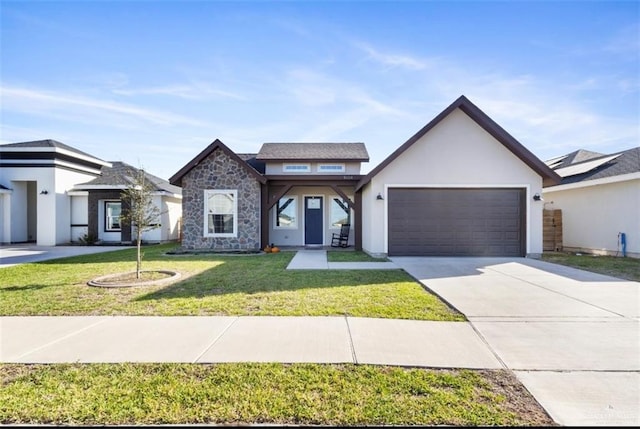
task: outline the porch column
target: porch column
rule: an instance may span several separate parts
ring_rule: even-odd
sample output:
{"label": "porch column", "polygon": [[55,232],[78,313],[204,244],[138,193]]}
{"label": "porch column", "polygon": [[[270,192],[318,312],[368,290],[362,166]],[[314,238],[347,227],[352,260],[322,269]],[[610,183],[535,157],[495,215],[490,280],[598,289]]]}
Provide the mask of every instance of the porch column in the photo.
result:
{"label": "porch column", "polygon": [[354,241],[354,246],[356,250],[362,250],[362,230],[363,232],[362,223],[363,216],[362,213],[362,191],[360,190],[355,192],[355,206],[354,215],[356,219],[354,233],[355,234]]}
{"label": "porch column", "polygon": [[269,235],[269,190],[268,183],[263,183],[265,184],[261,184],[261,206],[260,213],[261,211],[260,234],[260,249],[264,249],[268,245]]}

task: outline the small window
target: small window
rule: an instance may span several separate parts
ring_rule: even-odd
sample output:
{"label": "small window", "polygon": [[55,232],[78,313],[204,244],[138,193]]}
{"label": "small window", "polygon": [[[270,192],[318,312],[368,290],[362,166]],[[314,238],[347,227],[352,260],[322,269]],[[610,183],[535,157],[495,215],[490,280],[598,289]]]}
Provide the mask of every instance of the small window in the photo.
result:
{"label": "small window", "polygon": [[237,237],[237,190],[205,190],[205,223],[204,236],[215,237]]}
{"label": "small window", "polygon": [[310,164],[284,164],[283,167],[283,171],[286,172],[293,172],[297,173],[306,172],[310,172],[311,168],[310,169]]}
{"label": "small window", "polygon": [[105,203],[105,231],[113,232],[114,231],[121,231],[120,216],[121,218],[121,202],[117,201],[109,201]]}
{"label": "small window", "polygon": [[345,165],[343,164],[319,164],[318,167],[318,172],[328,172],[326,173],[344,172],[345,170]]}
{"label": "small window", "polygon": [[351,211],[347,203],[344,199],[337,197],[333,197],[331,201],[331,209],[330,213],[331,227],[334,228],[340,228],[344,224],[351,224]]}
{"label": "small window", "polygon": [[297,198],[293,197],[285,196],[279,200],[276,206],[276,228],[297,228]]}

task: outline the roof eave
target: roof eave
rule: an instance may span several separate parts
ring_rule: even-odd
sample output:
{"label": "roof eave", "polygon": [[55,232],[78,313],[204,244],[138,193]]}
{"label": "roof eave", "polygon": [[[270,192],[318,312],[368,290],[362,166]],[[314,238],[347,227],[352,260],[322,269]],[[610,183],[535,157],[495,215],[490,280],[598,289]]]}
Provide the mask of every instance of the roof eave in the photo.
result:
{"label": "roof eave", "polygon": [[359,190],[368,183],[382,170],[456,109],[460,108],[469,117],[530,167],[542,177],[545,183],[558,183],[562,180],[556,173],[528,150],[505,130],[482,111],[463,95],[461,96],[434,118],[377,166],[359,182],[355,190]]}
{"label": "roof eave", "polygon": [[217,139],[208,146],[169,179],[169,184],[176,186],[182,186],[181,183],[183,177],[190,171],[198,165],[213,152],[217,149],[220,149],[235,160],[241,165],[245,167],[260,183],[266,183],[266,179],[245,161],[243,160],[234,152],[225,145],[218,139]]}

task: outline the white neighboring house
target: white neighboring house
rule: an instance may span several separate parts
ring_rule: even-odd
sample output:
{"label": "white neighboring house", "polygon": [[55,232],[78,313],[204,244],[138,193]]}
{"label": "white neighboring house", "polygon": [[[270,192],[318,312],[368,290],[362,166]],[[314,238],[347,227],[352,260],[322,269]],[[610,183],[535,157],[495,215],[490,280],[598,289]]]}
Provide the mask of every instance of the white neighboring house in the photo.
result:
{"label": "white neighboring house", "polygon": [[[640,146],[627,150],[611,154],[604,154],[580,150],[545,161],[563,179],[558,185],[544,187],[543,193],[546,209],[560,209],[562,213],[563,235],[563,250],[605,255],[640,257]],[[623,233],[625,245],[623,249]]]}
{"label": "white neighboring house", "polygon": [[[120,206],[120,192],[128,186],[126,182],[114,180],[123,170],[135,168],[122,163],[105,161],[54,140],[41,140],[0,145],[0,243],[12,243],[33,242],[40,246],[51,246],[69,244],[90,233],[105,242],[131,242],[131,227],[121,228],[117,217]],[[143,240],[151,242],[173,241],[179,238],[181,211],[181,189],[160,178],[146,174],[156,186],[154,197],[156,204],[164,213],[159,220],[160,228],[144,233]]]}
{"label": "white neighboring house", "polygon": [[[71,233],[72,241],[76,241],[86,234],[101,242],[108,243],[127,243],[132,241],[135,236],[135,228],[121,221],[120,216],[123,209],[127,203],[122,197],[122,192],[133,185],[133,179],[140,170],[126,163],[114,161],[102,168],[101,175],[85,183],[76,184],[70,191],[72,212]],[[153,184],[153,203],[161,213],[156,228],[143,232],[142,240],[146,242],[162,242],[179,240],[182,204],[181,188],[170,184],[165,180],[144,172],[146,179]]]}
{"label": "white neighboring house", "polygon": [[43,140],[0,145],[0,243],[34,242],[41,246],[52,246],[71,242],[71,219],[72,215],[71,198],[68,192],[75,184],[92,180],[100,175],[101,168],[111,166],[109,163],[54,140]]}

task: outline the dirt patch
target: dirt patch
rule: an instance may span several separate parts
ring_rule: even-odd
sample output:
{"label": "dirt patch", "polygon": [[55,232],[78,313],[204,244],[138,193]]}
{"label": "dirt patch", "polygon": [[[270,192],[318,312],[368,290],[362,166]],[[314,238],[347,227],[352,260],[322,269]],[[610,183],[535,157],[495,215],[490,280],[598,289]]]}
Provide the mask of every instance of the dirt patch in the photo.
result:
{"label": "dirt patch", "polygon": [[507,410],[512,412],[525,420],[527,425],[542,427],[559,426],[548,414],[532,395],[516,377],[512,372],[504,370],[479,370],[483,376],[492,386],[493,391],[505,397],[504,406]]}
{"label": "dirt patch", "polygon": [[168,270],[145,270],[140,272],[140,277],[138,278],[135,271],[123,273],[117,273],[99,277],[89,281],[87,284],[94,287],[115,288],[158,285],[170,283],[181,277],[180,273]]}

